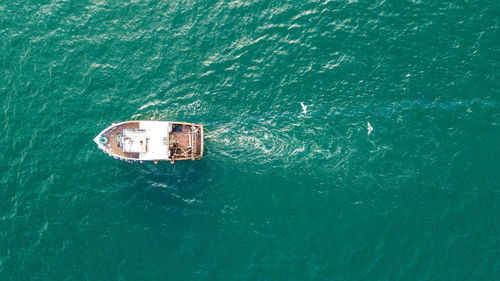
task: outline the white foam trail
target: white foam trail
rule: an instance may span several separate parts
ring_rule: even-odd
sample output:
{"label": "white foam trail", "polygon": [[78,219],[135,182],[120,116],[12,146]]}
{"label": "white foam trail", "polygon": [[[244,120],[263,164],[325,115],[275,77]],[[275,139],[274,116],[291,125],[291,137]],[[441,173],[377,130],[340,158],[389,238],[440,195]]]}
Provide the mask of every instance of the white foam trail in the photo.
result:
{"label": "white foam trail", "polygon": [[373,128],[369,122],[367,120],[367,124],[368,128],[367,127],[368,131],[368,137],[370,135],[373,130]]}

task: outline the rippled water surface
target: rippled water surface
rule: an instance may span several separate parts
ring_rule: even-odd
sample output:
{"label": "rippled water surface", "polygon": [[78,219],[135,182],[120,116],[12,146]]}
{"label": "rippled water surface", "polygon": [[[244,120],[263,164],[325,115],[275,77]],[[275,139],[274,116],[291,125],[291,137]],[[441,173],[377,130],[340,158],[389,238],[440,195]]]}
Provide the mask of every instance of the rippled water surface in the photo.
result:
{"label": "rippled water surface", "polygon": [[[0,280],[500,280],[500,38],[499,2],[491,0],[453,1],[195,1],[14,0],[0,2],[0,157]],[[111,123],[126,120],[173,120],[203,123],[207,129],[205,158],[195,162],[128,164],[101,153],[91,139]],[[374,129],[367,135],[367,121]]]}

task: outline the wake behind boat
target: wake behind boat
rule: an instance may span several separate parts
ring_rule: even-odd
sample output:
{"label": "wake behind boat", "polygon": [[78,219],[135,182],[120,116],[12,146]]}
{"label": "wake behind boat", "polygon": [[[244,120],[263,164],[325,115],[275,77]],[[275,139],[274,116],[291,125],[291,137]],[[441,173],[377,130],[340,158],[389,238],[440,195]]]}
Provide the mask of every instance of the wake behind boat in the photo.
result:
{"label": "wake behind boat", "polygon": [[203,157],[203,126],[198,124],[181,122],[153,121],[126,121],[121,123],[113,124],[105,129],[94,138],[94,141],[98,146],[103,151],[116,159],[132,162],[141,161],[154,161],[156,164],[159,161],[171,161],[171,163],[177,160],[194,160]]}

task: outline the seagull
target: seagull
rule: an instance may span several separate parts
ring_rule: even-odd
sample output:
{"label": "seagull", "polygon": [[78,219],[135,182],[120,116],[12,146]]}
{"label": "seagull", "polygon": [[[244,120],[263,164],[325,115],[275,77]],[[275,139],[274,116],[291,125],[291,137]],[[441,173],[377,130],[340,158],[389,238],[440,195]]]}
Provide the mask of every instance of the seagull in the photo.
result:
{"label": "seagull", "polygon": [[368,128],[367,127],[368,131],[368,136],[369,136],[373,129],[373,128],[369,122],[367,120],[367,124]]}
{"label": "seagull", "polygon": [[302,102],[300,102],[302,109],[302,113],[305,115],[307,112],[307,105],[303,105],[305,104]]}

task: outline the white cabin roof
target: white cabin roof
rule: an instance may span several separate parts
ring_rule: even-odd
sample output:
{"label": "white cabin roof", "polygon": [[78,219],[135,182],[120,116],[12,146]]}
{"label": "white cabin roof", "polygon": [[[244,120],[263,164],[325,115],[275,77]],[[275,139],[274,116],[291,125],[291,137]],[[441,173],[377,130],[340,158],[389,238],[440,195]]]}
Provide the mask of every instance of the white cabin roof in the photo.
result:
{"label": "white cabin roof", "polygon": [[[146,144],[145,149],[141,150],[141,147],[134,146],[139,154],[139,160],[145,160],[168,159],[170,158],[169,151],[169,134],[171,130],[171,122],[147,121],[139,121],[139,130],[135,130],[141,132],[136,134],[135,142],[140,143],[140,140],[144,139]],[[124,132],[124,138],[125,136],[125,130]]]}
{"label": "white cabin roof", "polygon": [[130,152],[139,153],[139,160],[151,160],[170,159],[169,142],[169,134],[172,129],[172,126],[170,122],[149,121],[139,121],[139,129],[125,129],[121,140],[122,146],[124,152]]}

